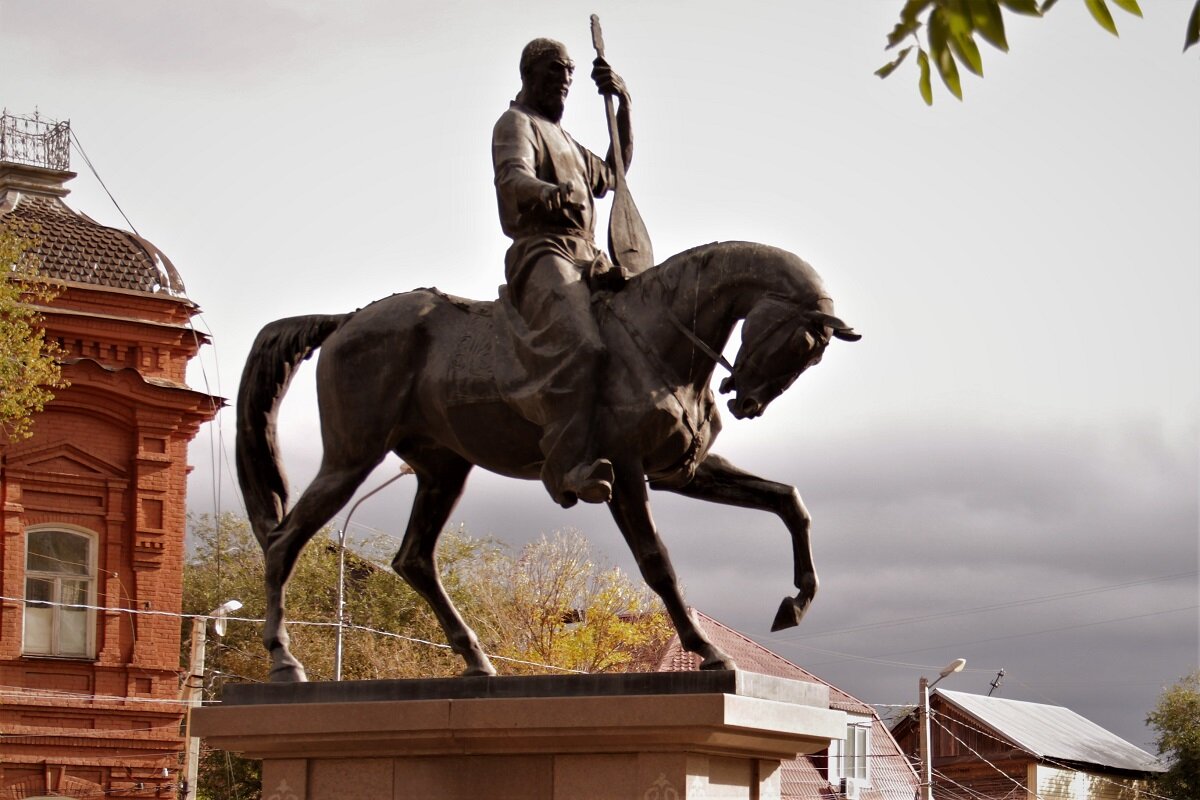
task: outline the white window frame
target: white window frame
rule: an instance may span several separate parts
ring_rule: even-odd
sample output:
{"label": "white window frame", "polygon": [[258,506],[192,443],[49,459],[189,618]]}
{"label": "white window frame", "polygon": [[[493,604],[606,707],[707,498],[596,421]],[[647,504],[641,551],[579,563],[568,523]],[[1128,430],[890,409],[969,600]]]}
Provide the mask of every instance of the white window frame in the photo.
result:
{"label": "white window frame", "polygon": [[[99,537],[94,531],[74,525],[55,523],[27,527],[23,567],[25,571],[25,596],[28,597],[29,579],[51,581],[53,587],[51,600],[43,604],[26,600],[22,618],[22,655],[30,657],[94,660],[96,651],[97,566]],[[81,537],[87,541],[87,561],[85,574],[47,570],[33,570],[29,569],[30,543],[35,534],[58,533]],[[83,582],[87,585],[83,593],[85,639],[83,651],[68,651],[64,648],[60,629],[64,614],[73,609],[64,608],[63,597],[63,581]],[[32,649],[27,640],[28,616],[31,608],[43,608],[48,606],[51,612],[50,645],[48,649]]]}
{"label": "white window frame", "polygon": [[843,779],[849,778],[858,781],[861,786],[870,787],[870,744],[872,723],[869,718],[848,714],[846,738],[831,741],[827,761],[827,778],[831,784],[839,785]]}

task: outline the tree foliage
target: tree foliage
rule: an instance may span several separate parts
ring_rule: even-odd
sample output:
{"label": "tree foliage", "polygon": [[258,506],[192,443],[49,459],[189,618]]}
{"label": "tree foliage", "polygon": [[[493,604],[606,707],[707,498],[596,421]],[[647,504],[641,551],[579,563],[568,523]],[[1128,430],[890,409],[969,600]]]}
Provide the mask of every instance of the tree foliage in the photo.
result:
{"label": "tree foliage", "polygon": [[[1004,52],[1009,51],[1005,27],[1005,13],[1012,13],[1040,18],[1056,4],[1057,0],[966,0],[907,0],[900,11],[900,20],[887,37],[887,49],[891,50],[907,43],[890,62],[879,68],[875,74],[884,79],[899,68],[914,49],[917,54],[919,92],[927,105],[933,104],[932,69],[936,68],[946,88],[958,99],[963,99],[960,67],[978,76],[983,76],[983,60],[976,38]],[[1083,0],[1096,23],[1115,36],[1118,30],[1109,2],[1125,12],[1140,17],[1142,12],[1136,0]],[[1185,33],[1184,51],[1200,41],[1200,0],[1196,0]]]}
{"label": "tree foliage", "polygon": [[34,306],[50,302],[58,293],[57,288],[38,276],[37,265],[29,250],[33,243],[0,226],[0,439],[15,441],[32,436],[33,415],[41,411],[52,398],[54,389],[66,388],[58,360],[64,353],[57,343],[45,341],[42,316]]}
{"label": "tree foliage", "polygon": [[511,660],[512,671],[545,671],[537,666],[519,663],[548,664],[585,673],[653,671],[674,631],[657,597],[639,581],[631,582],[622,571],[598,560],[586,538],[579,531],[569,530],[542,537],[524,547],[515,560],[506,554],[477,561],[467,580],[483,601],[475,611],[475,628],[494,654]]}
{"label": "tree foliage", "polygon": [[[444,532],[437,553],[440,575],[451,597],[503,674],[551,673],[556,668],[591,672],[653,670],[673,631],[656,598],[618,570],[602,564],[578,532],[565,532],[535,541],[513,556],[499,542],[470,538],[463,530]],[[383,535],[357,540],[347,550],[345,631],[343,669],[344,679],[453,676],[463,671],[463,660],[441,645],[445,638],[426,602],[388,567],[398,542]],[[232,598],[245,604],[219,640],[210,638],[207,650],[205,697],[214,698],[226,681],[265,682],[270,664],[261,642],[261,620],[265,612],[262,552],[245,519],[226,513],[220,517],[194,516],[189,520],[189,551],[184,570],[183,613],[203,615]],[[292,649],[313,680],[331,680],[334,674],[338,541],[327,528],[306,547],[288,585],[287,605]],[[204,750],[199,767],[199,799],[257,798],[261,777],[258,764],[224,752]],[[189,640],[185,626],[180,660],[187,664]]]}
{"label": "tree foliage", "polygon": [[1159,781],[1156,791],[1174,798],[1200,798],[1200,670],[1196,670],[1163,691],[1155,708],[1147,717],[1147,724],[1157,729],[1157,746],[1160,754],[1168,760],[1169,770]]}

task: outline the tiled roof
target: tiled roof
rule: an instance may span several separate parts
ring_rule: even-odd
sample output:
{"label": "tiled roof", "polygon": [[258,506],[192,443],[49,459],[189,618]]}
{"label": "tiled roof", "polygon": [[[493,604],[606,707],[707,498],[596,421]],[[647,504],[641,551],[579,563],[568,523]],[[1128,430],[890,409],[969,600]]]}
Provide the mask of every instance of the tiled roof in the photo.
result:
{"label": "tiled roof", "polygon": [[[889,732],[870,706],[755,642],[737,631],[698,611],[693,611],[700,626],[712,642],[728,654],[742,670],[779,677],[819,683],[829,687],[831,708],[871,718],[870,757],[870,788],[862,789],[861,800],[913,800],[919,785],[918,777]],[[783,763],[781,771],[781,794],[784,800],[815,800],[819,798],[839,799],[838,789],[826,779],[826,753],[822,752]],[[695,654],[685,651],[676,636],[669,645],[659,665],[659,671],[688,671],[698,669],[700,659]]]}
{"label": "tiled roof", "polygon": [[185,294],[183,282],[168,258],[152,243],[132,233],[102,225],[67,206],[59,197],[10,189],[0,195],[0,223],[14,233],[37,242],[30,252],[38,259],[41,272],[44,276],[70,282],[181,296]]}

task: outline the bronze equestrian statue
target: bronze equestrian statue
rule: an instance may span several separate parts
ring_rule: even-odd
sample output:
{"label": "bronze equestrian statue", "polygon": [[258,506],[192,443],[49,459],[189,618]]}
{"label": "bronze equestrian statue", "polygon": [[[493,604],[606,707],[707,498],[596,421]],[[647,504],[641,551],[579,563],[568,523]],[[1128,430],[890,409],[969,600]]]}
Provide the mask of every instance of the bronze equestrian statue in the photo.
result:
{"label": "bronze equestrian statue", "polygon": [[[612,151],[604,162],[574,143],[531,90],[542,76],[561,106],[570,78],[570,59],[558,43],[535,39],[522,58],[523,93],[495,128],[493,148],[502,225],[514,242],[506,260],[507,285],[495,302],[468,301],[429,288],[393,295],[352,313],[293,317],[271,322],[259,333],[246,363],[238,393],[237,470],[252,528],[265,552],[267,614],[264,632],[273,681],[305,680],[304,668],[288,649],[284,589],[303,547],[345,504],[387,453],[396,453],[417,475],[417,490],[404,539],[391,565],[431,605],[453,648],[466,661],[465,675],[495,675],[495,669],[443,589],[435,562],[435,546],[474,465],[513,478],[544,481],[557,502],[606,502],[648,585],[660,596],[685,648],[702,656],[702,669],[733,668],[730,658],[710,642],[689,615],[666,551],[649,512],[648,487],[719,503],[769,511],[779,516],[792,538],[796,596],[783,598],[772,630],[798,624],[818,587],[809,541],[810,517],[794,487],[745,473],[709,450],[721,426],[709,382],[736,323],[744,320],[740,348],[720,391],[735,393],[727,406],[736,418],[756,418],[809,367],[819,362],[831,338],[853,341],[861,337],[837,317],[818,275],[803,259],[760,243],[725,242],[696,247],[642,272],[612,265],[592,243],[592,200],[612,186]],[[324,451],[318,474],[291,508],[275,437],[276,412],[297,366],[318,348],[317,386]],[[600,58],[593,74],[599,89],[622,98],[624,142],[628,142],[628,94],[623,83]],[[547,363],[564,371],[539,372]]]}

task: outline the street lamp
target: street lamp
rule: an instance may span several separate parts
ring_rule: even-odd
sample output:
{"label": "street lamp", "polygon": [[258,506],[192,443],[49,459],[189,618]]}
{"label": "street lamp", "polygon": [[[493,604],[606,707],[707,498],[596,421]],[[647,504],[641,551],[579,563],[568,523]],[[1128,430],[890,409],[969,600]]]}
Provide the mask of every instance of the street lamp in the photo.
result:
{"label": "street lamp", "polygon": [[923,675],[919,682],[919,705],[920,725],[918,754],[921,761],[921,800],[933,800],[932,763],[932,756],[930,722],[929,690],[947,676],[962,671],[966,663],[965,659],[958,658],[941,670],[938,678],[931,683]]}
{"label": "street lamp", "polygon": [[198,769],[199,739],[191,735],[191,711],[202,704],[205,662],[206,629],[208,620],[212,618],[214,633],[221,638],[226,632],[226,617],[242,608],[242,602],[232,598],[205,615],[193,618],[191,632],[191,646],[188,681],[184,688],[188,694],[188,705],[185,724],[185,737],[188,743],[185,762],[185,775],[180,796],[181,800],[195,800],[196,796]]}
{"label": "street lamp", "polygon": [[346,621],[345,606],[345,570],[346,538],[351,519],[360,504],[405,475],[414,474],[413,470],[406,464],[402,464],[399,473],[357,500],[351,507],[339,532],[338,546],[339,556],[336,603],[337,609],[337,623],[335,643],[335,658],[334,681],[341,681],[344,649],[344,629]]}

